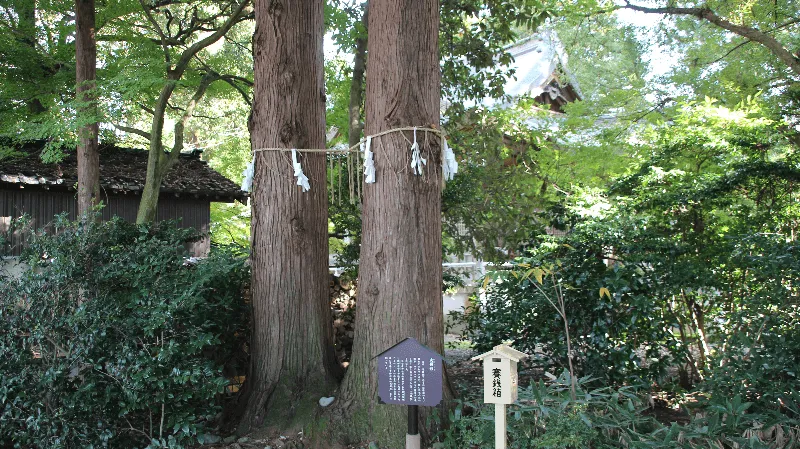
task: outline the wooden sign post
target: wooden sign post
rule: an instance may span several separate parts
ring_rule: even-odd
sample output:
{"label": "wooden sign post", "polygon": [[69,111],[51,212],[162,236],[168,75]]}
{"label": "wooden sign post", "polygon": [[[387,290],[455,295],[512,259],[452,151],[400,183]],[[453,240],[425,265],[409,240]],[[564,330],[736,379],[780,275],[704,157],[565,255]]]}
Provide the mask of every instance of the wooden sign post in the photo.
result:
{"label": "wooden sign post", "polygon": [[408,406],[408,428],[406,438],[406,449],[420,449],[421,445],[418,427],[418,406],[437,406],[442,400],[442,356],[421,344],[413,338],[406,338],[378,355],[378,393],[380,402],[387,404],[399,404]]}
{"label": "wooden sign post", "polygon": [[517,399],[518,378],[517,369],[517,363],[527,357],[527,355],[506,345],[498,345],[488,352],[472,358],[472,360],[482,360],[484,370],[484,403],[495,403],[495,449],[506,449],[507,445],[506,405],[514,403]]}

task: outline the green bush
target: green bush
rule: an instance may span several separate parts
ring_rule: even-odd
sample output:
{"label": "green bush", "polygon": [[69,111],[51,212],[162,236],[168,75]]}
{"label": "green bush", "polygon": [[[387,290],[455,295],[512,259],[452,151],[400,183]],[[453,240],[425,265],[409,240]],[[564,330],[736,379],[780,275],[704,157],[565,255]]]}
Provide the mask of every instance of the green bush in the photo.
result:
{"label": "green bush", "polygon": [[[649,269],[637,263],[606,265],[602,259],[603,241],[575,233],[565,240],[545,242],[530,251],[529,256],[515,259],[510,266],[490,273],[482,295],[471,298],[470,313],[460,317],[466,326],[466,338],[474,343],[477,350],[484,351],[504,341],[512,341],[517,348],[529,354],[542,354],[534,361],[544,369],[559,371],[568,367],[566,334],[563,321],[553,302],[560,292],[564,296],[565,314],[568,322],[576,375],[588,375],[606,384],[651,383],[663,377],[667,370],[682,353],[679,343],[670,331],[674,318],[666,312],[661,303],[652,299],[653,279]],[[553,275],[541,276],[540,284],[535,272],[541,267],[549,267]]]}
{"label": "green bush", "polygon": [[[520,389],[518,403],[507,406],[508,447],[512,449],[556,448],[561,449],[582,449],[604,447],[625,447],[624,444],[630,442],[629,429],[649,432],[660,426],[653,419],[643,415],[644,405],[632,388],[613,390],[606,388],[588,390],[588,378],[576,379],[577,392],[575,401],[571,400],[570,389],[571,380],[566,370],[560,377],[548,382],[540,381]],[[494,405],[459,402],[450,416],[450,426],[438,435],[439,447],[456,449],[493,447],[494,435]]]}
{"label": "green bush", "polygon": [[[576,400],[571,400],[569,376],[565,371],[561,376],[548,382],[540,381],[520,389],[518,403],[507,406],[508,444],[509,449],[579,449],[644,448],[685,449],[716,448],[765,449],[769,448],[790,449],[800,446],[800,421],[778,413],[754,413],[751,409],[752,403],[744,402],[740,396],[713,398],[702,411],[686,419],[685,423],[662,424],[648,410],[647,401],[636,390],[629,387],[614,389],[607,387],[590,389],[591,380],[587,378],[578,379]],[[494,437],[494,405],[458,402],[450,417],[450,425],[437,435],[437,449],[471,449],[493,447]]]}
{"label": "green bush", "polygon": [[222,395],[228,383],[221,370],[246,337],[247,319],[241,292],[249,274],[242,260],[221,253],[194,264],[186,264],[185,242],[195,237],[191,231],[178,229],[174,224],[136,225],[117,220],[85,226],[61,221],[57,222],[58,235],[35,234],[23,257],[29,267],[20,278],[1,279],[3,295],[0,301],[0,443],[20,447],[55,448],[100,447],[178,447],[204,439],[205,433],[219,412]]}
{"label": "green bush", "polygon": [[[709,194],[705,212],[686,210],[684,197],[670,198],[668,189],[641,190],[638,197],[616,197],[613,202],[588,191],[565,208],[574,215],[572,232],[564,238],[541,238],[507,267],[490,274],[482,297],[473,298],[472,313],[466,317],[468,336],[483,351],[507,339],[530,354],[540,348],[548,357],[540,360],[546,369],[566,367],[566,334],[562,318],[547,299],[562,290],[578,374],[588,374],[600,381],[618,384],[647,382],[663,384],[665,375],[679,374],[680,386],[688,389],[703,380],[704,389],[732,397],[739,394],[759,407],[774,408],[779,401],[797,403],[797,374],[800,370],[800,306],[797,280],[800,276],[800,246],[784,222],[768,223],[773,219],[761,212],[732,216],[730,200]],[[530,270],[549,268],[556,274],[541,284]]]}
{"label": "green bush", "polygon": [[740,279],[746,280],[748,288],[746,301],[728,306],[720,312],[717,322],[720,328],[716,336],[720,350],[713,355],[708,374],[699,387],[708,395],[728,397],[740,396],[754,405],[754,409],[777,411],[800,419],[800,308],[797,293],[792,291],[793,285],[800,276],[800,243],[765,235],[752,235],[740,240],[733,246],[728,264],[737,269]]}

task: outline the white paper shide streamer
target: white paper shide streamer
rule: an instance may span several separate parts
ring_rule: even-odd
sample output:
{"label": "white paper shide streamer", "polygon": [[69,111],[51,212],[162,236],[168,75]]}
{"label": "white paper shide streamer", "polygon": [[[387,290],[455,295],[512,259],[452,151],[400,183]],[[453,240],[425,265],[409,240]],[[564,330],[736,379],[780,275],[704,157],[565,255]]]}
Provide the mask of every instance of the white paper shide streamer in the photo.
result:
{"label": "white paper shide streamer", "polygon": [[338,128],[334,126],[331,126],[326,133],[326,142],[330,142],[337,136],[338,132]]}
{"label": "white paper shide streamer", "polygon": [[292,148],[292,162],[294,170],[294,176],[297,177],[297,185],[302,187],[303,192],[310,191],[310,186],[309,181],[307,177],[304,173],[302,169],[301,165],[298,161],[297,156],[297,150]]}
{"label": "white paper shide streamer", "polygon": [[[363,165],[364,183],[371,184],[376,182],[376,169],[374,163],[374,153],[371,147],[373,138],[396,132],[400,132],[413,130],[413,142],[411,146],[411,168],[415,175],[422,175],[424,166],[427,165],[427,159],[422,156],[420,146],[417,140],[418,127],[404,127],[390,129],[367,137],[358,144],[351,147],[346,146],[322,149],[291,149],[292,166],[297,180],[297,185],[301,187],[303,192],[310,191],[310,181],[303,171],[298,154],[300,152],[320,152],[349,155],[353,151],[359,150],[363,153],[364,161]],[[444,180],[451,180],[458,171],[458,165],[454,153],[448,144],[444,133],[435,129],[422,128],[422,131],[437,134],[442,138],[442,169]],[[247,165],[243,173],[243,180],[241,189],[248,192],[252,191],[256,156],[258,152],[267,151],[290,151],[285,148],[260,148],[253,150],[253,158]],[[329,141],[337,136],[338,130],[333,126],[326,134],[326,139]]]}
{"label": "white paper shide streamer", "polygon": [[414,140],[411,147],[412,153],[411,167],[415,175],[422,175],[422,171],[423,165],[426,165],[427,163],[426,159],[422,158],[420,152],[419,145],[417,141],[417,132],[415,127],[414,129]]}
{"label": "white paper shide streamer", "polygon": [[371,150],[371,144],[372,136],[367,136],[366,141],[362,146],[364,153],[364,173],[365,177],[364,182],[367,183],[375,183],[375,170],[373,157],[373,153]]}
{"label": "white paper shide streamer", "polygon": [[244,191],[249,192],[252,186],[254,175],[255,153],[253,158],[247,165],[243,173],[244,178],[242,183],[241,190]]}
{"label": "white paper shide streamer", "polygon": [[442,140],[443,155],[442,168],[443,176],[445,180],[452,180],[454,176],[458,171],[458,164],[455,157],[454,153],[449,146],[445,137],[443,135]]}

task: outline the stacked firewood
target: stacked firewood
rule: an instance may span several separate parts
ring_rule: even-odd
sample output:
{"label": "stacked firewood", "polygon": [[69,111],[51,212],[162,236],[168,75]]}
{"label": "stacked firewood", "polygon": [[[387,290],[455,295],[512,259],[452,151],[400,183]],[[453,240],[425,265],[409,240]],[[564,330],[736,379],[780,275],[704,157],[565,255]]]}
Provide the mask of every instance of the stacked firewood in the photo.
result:
{"label": "stacked firewood", "polygon": [[330,303],[333,322],[335,351],[338,361],[346,368],[349,364],[351,354],[354,334],[355,314],[356,290],[355,282],[344,276],[338,277],[331,274],[330,289]]}

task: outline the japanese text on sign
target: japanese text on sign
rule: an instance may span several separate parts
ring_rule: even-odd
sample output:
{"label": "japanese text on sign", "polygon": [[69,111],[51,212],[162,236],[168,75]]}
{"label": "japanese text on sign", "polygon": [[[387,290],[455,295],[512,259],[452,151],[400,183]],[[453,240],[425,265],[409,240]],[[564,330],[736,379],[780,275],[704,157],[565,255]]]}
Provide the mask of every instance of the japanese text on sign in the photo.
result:
{"label": "japanese text on sign", "polygon": [[378,360],[378,392],[379,398],[382,402],[392,404],[421,405],[432,406],[437,404],[441,401],[442,391],[442,359],[440,355],[424,346],[412,338],[407,338],[377,356]]}
{"label": "japanese text on sign", "polygon": [[427,361],[419,357],[406,358],[392,357],[385,357],[383,361],[384,366],[388,374],[389,388],[389,400],[394,401],[424,402],[426,398],[425,391],[425,370],[435,371],[435,359],[431,358]]}
{"label": "japanese text on sign", "polygon": [[492,370],[493,372],[493,381],[492,385],[493,389],[493,396],[498,398],[502,397],[502,393],[500,375],[501,370],[498,368],[496,368]]}

